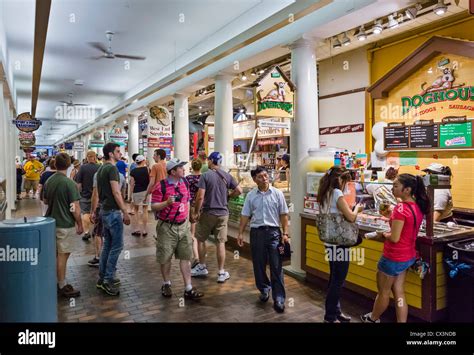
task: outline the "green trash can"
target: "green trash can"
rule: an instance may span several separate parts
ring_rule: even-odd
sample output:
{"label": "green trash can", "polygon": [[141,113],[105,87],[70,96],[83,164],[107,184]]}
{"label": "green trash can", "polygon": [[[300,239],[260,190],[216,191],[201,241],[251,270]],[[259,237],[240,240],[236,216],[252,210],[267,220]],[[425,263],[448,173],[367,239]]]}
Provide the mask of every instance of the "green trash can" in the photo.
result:
{"label": "green trash can", "polygon": [[32,217],[20,219],[11,219],[0,222],[0,322],[57,322],[57,290],[55,220],[51,218],[41,217]]}

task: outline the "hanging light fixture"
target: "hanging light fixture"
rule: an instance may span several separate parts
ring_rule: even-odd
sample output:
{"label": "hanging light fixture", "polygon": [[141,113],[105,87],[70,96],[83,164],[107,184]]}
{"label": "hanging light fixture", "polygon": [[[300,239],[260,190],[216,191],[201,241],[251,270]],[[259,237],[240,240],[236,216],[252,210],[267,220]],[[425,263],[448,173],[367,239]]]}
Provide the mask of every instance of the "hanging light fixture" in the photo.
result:
{"label": "hanging light fixture", "polygon": [[351,41],[347,35],[347,32],[344,32],[344,34],[342,38],[342,43],[344,46],[348,46],[351,42]]}
{"label": "hanging light fixture", "polygon": [[374,25],[373,28],[373,33],[375,34],[379,34],[383,31],[383,27],[382,20],[376,20]]}
{"label": "hanging light fixture", "polygon": [[405,12],[406,15],[409,19],[414,20],[416,17],[419,10],[421,10],[422,7],[418,2],[415,6],[408,8]]}
{"label": "hanging light fixture", "polygon": [[444,2],[444,0],[438,0],[438,2],[434,8],[433,10],[436,15],[441,16],[446,13],[447,9],[447,5]]}
{"label": "hanging light fixture", "polygon": [[387,28],[392,29],[393,29],[399,26],[399,25],[398,21],[394,19],[394,15],[396,17],[396,14],[394,14],[392,15],[388,15],[388,21]]}
{"label": "hanging light fixture", "polygon": [[367,35],[365,31],[364,25],[362,25],[359,29],[357,36],[357,39],[360,41],[362,41],[366,40],[367,36]]}
{"label": "hanging light fixture", "polygon": [[333,42],[333,47],[334,49],[338,49],[342,47],[340,46],[342,46],[340,41],[339,40],[338,36],[335,36],[335,40]]}
{"label": "hanging light fixture", "polygon": [[253,71],[252,69],[251,76],[256,76],[257,74],[255,68]]}
{"label": "hanging light fixture", "polygon": [[259,74],[263,74],[264,72],[263,68],[262,70],[261,68],[259,71]]}
{"label": "hanging light fixture", "polygon": [[244,72],[241,76],[241,80],[244,81],[248,80],[247,79],[247,77]]}

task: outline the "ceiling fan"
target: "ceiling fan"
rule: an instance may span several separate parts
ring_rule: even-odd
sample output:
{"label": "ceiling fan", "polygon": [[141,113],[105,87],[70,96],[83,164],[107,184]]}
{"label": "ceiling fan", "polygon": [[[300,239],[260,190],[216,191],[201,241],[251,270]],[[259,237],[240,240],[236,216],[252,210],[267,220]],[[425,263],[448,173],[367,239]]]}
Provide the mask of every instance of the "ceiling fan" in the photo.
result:
{"label": "ceiling fan", "polygon": [[73,99],[72,101],[74,94],[72,93],[68,93],[67,96],[69,97],[69,101],[60,101],[58,102],[65,104],[63,105],[72,106],[89,106],[89,104],[81,104],[73,103]]}
{"label": "ceiling fan", "polygon": [[96,60],[104,58],[111,59],[119,58],[137,60],[144,60],[147,58],[143,56],[137,56],[120,54],[116,54],[112,52],[111,45],[112,40],[114,33],[115,32],[109,31],[106,32],[106,37],[108,41],[108,47],[106,47],[103,43],[97,42],[89,42],[89,45],[94,48],[97,49],[103,53],[102,55],[94,57],[89,58],[91,59],[95,59]]}

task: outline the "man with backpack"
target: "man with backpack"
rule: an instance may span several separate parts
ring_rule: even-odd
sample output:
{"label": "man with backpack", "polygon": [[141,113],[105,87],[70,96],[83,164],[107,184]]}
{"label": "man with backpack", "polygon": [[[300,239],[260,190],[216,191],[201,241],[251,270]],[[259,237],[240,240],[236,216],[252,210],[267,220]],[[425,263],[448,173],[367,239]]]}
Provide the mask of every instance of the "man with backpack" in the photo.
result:
{"label": "man with backpack", "polygon": [[157,233],[156,250],[157,261],[160,263],[163,280],[162,291],[163,297],[172,297],[170,274],[171,268],[171,260],[173,255],[180,260],[180,268],[185,284],[184,298],[194,300],[201,298],[204,295],[196,290],[198,289],[192,287],[191,278],[192,241],[191,237],[189,219],[188,221],[190,195],[188,183],[184,178],[185,172],[183,166],[188,162],[183,162],[176,158],[167,162],[166,167],[168,177],[156,184],[152,194],[151,207],[158,222],[156,229]]}

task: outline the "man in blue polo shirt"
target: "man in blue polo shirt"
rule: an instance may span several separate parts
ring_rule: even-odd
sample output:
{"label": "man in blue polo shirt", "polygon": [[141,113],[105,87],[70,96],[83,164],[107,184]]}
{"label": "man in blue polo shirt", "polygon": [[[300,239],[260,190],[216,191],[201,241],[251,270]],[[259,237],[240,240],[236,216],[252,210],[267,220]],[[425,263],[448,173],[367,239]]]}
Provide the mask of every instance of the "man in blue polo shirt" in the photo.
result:
{"label": "man in blue polo shirt", "polygon": [[[260,292],[260,302],[268,302],[270,290],[274,301],[274,309],[279,313],[284,312],[286,295],[285,290],[281,256],[278,249],[279,242],[288,242],[288,208],[283,193],[279,190],[270,185],[268,173],[264,167],[260,166],[251,171],[251,175],[257,186],[247,194],[241,214],[240,227],[237,240],[240,247],[244,245],[242,235],[249,220],[251,228],[250,235],[250,242],[256,287]],[[267,259],[270,265],[270,281],[266,273]],[[283,233],[280,229],[280,222]]]}

